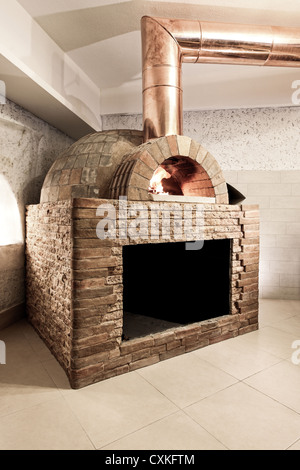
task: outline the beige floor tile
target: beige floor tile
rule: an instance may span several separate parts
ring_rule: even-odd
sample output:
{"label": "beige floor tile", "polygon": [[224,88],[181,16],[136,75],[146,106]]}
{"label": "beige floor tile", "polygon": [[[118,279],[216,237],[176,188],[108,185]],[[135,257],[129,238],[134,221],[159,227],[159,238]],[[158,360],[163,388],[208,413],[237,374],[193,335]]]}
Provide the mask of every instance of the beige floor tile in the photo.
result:
{"label": "beige floor tile", "polygon": [[27,408],[37,404],[58,398],[60,394],[56,386],[40,362],[24,362],[20,361],[12,364],[10,362],[6,365],[0,365],[0,416],[1,416]]}
{"label": "beige floor tile", "polygon": [[295,314],[300,315],[300,300],[292,300],[291,302],[295,312]]}
{"label": "beige floor tile", "polygon": [[41,404],[32,407],[4,417],[0,418],[0,450],[93,450],[94,448],[78,421],[65,402],[63,397]]}
{"label": "beige floor tile", "polygon": [[23,337],[24,339],[24,325],[28,322],[24,319],[22,319],[5,328],[0,330],[0,333],[1,339],[7,340],[10,338],[16,339],[17,338],[19,339]]}
{"label": "beige floor tile", "polygon": [[[284,321],[287,319],[296,315],[298,310],[296,301],[291,301],[271,299],[260,299],[259,308],[259,323],[260,327],[269,326],[279,322],[283,320]],[[299,304],[300,307],[300,301]]]}
{"label": "beige floor tile", "polygon": [[300,365],[295,365],[285,360],[249,378],[244,381],[251,386],[292,409],[300,413]]}
{"label": "beige floor tile", "polygon": [[25,320],[21,321],[2,331],[0,333],[6,344],[6,365],[0,365],[0,416],[3,416],[59,397],[60,395],[55,384],[41,363],[39,354],[33,349],[25,335],[24,330],[29,327]]}
{"label": "beige floor tile", "polygon": [[179,411],[150,425],[104,447],[102,450],[222,450],[226,449],[221,443],[183,412]]}
{"label": "beige floor tile", "polygon": [[300,315],[296,315],[294,316],[273,324],[273,327],[281,330],[291,334],[294,336],[294,339],[299,339],[300,341]]}
{"label": "beige floor tile", "polygon": [[20,362],[39,362],[39,358],[24,335],[22,325],[16,322],[16,324],[5,329],[0,331],[0,340],[4,341],[6,346],[6,364],[11,365],[16,364]]}
{"label": "beige floor tile", "polygon": [[58,362],[53,356],[52,359],[43,362],[42,364],[45,369],[55,384],[62,394],[68,393],[73,391],[73,390],[70,385],[68,378],[64,370]]}
{"label": "beige floor tile", "polygon": [[274,312],[290,315],[288,314],[294,314],[298,312],[299,312],[300,305],[300,301],[295,300],[277,299],[260,299],[259,302],[260,308],[263,313],[267,310],[270,309]]}
{"label": "beige floor tile", "polygon": [[[287,448],[300,451],[300,432],[298,395],[300,367],[291,363],[292,342],[299,338],[300,301],[287,301],[260,299],[260,330],[121,376],[78,390],[72,390],[65,373],[31,326],[23,320],[0,332],[0,339],[5,341],[7,348],[7,365],[0,365],[0,449],[87,449],[92,448],[123,449],[163,449],[222,448],[222,444],[228,448]],[[245,378],[245,384],[236,382]]]}
{"label": "beige floor tile", "polygon": [[185,409],[186,412],[209,432],[231,450],[283,450],[287,448],[300,438],[300,415],[243,383],[239,383],[217,393]]}
{"label": "beige floor tile", "polygon": [[266,368],[279,362],[281,359],[264,351],[260,350],[250,343],[242,340],[242,336],[240,341],[236,341],[235,338],[212,345],[193,352],[198,357],[208,362],[240,380],[241,380]]}
{"label": "beige floor tile", "polygon": [[13,325],[5,329],[0,331],[0,339],[5,341],[7,348],[7,359],[21,356],[22,360],[27,360],[27,357],[38,362],[50,359],[53,357],[46,345],[33,328],[25,319],[23,319]]}
{"label": "beige floor tile", "polygon": [[79,390],[74,390],[64,396],[71,408],[78,418],[81,424],[94,444],[97,449],[111,442],[150,424],[155,421],[177,411],[177,407],[135,372],[131,372],[120,376],[109,379]]}
{"label": "beige floor tile", "polygon": [[210,364],[197,357],[192,353],[188,353],[153,365],[147,368],[141,369],[137,372],[174,403],[179,407],[182,408],[214,393],[235,383],[236,379]]}
{"label": "beige floor tile", "polygon": [[24,324],[24,335],[30,345],[36,354],[40,361],[44,361],[53,358],[53,357],[50,351],[44,342],[29,323]]}
{"label": "beige floor tile", "polygon": [[292,343],[295,339],[295,335],[281,330],[272,326],[267,326],[256,331],[242,335],[236,338],[236,342],[244,342],[250,344],[258,350],[256,351],[263,351],[282,359],[290,358],[292,349],[291,348]]}
{"label": "beige floor tile", "polygon": [[288,450],[300,450],[300,438],[299,440],[289,447]]}

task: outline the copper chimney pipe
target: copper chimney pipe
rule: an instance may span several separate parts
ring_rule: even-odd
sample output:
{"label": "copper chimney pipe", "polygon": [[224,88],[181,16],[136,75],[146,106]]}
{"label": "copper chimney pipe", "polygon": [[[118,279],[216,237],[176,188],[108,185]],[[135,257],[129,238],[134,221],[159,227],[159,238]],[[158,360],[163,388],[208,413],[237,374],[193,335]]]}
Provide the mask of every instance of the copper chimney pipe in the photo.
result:
{"label": "copper chimney pipe", "polygon": [[194,63],[207,63],[294,67],[300,67],[300,29],[269,26],[261,26],[205,22],[194,20],[167,19],[144,16],[141,21],[142,39],[143,83],[143,106],[144,142],[153,138],[174,134],[181,135],[183,125],[181,64],[185,62]]}

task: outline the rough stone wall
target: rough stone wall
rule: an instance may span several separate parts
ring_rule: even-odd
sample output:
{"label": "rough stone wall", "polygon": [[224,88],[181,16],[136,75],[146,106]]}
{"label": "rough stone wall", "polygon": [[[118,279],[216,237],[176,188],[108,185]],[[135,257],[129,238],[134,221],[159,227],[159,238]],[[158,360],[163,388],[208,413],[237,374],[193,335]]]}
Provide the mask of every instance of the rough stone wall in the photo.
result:
{"label": "rough stone wall", "polygon": [[5,104],[0,106],[0,171],[7,179],[15,195],[20,207],[24,215],[25,209],[25,205],[38,203],[40,199],[40,192],[45,177],[52,164],[64,150],[75,141],[69,137],[14,103],[7,100]]}
{"label": "rough stone wall", "polygon": [[[291,107],[234,109],[187,111],[183,113],[183,134],[200,143],[215,157],[223,172],[232,170],[239,171],[271,171],[300,170],[300,161],[298,156],[300,149],[299,130],[300,122],[300,109],[296,106]],[[142,115],[119,114],[102,116],[103,129],[125,128],[143,130]]]}
{"label": "rough stone wall", "polygon": [[44,340],[51,351],[66,371],[70,368],[72,322],[71,309],[72,295],[71,264],[72,248],[71,225],[71,202],[63,202],[55,205],[46,204],[28,206],[27,213],[26,256],[26,282],[27,314],[29,320]]}

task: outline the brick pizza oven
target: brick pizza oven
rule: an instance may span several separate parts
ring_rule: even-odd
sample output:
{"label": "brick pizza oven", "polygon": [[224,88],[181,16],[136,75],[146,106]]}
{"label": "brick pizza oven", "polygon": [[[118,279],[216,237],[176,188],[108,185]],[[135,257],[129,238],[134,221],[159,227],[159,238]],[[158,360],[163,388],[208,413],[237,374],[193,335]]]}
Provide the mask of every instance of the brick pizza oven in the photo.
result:
{"label": "brick pizza oven", "polygon": [[143,132],[135,130],[113,130],[93,133],[82,138],[59,156],[50,169],[43,184],[40,204],[27,207],[26,226],[27,314],[30,321],[66,372],[72,387],[78,388],[258,329],[259,225],[258,206],[244,204],[242,195],[226,183],[218,162],[201,144],[182,134],[182,106],[180,69],[182,62],[273,63],[293,65],[296,58],[294,48],[289,54],[289,41],[285,41],[285,57],[277,53],[277,38],[273,38],[273,28],[260,30],[265,42],[260,44],[258,35],[246,34],[243,25],[219,25],[179,20],[142,18],[143,62]]}
{"label": "brick pizza oven", "polygon": [[[40,204],[27,207],[26,265],[27,269],[27,317],[66,372],[72,387],[77,388],[254,330],[258,328],[258,281],[259,235],[258,207],[252,205],[228,204],[229,193],[220,168],[215,159],[200,144],[185,136],[171,136],[154,139],[147,143],[142,143],[142,132],[127,130],[113,130],[89,135],[74,144],[55,161],[45,180]],[[185,179],[180,171],[177,181],[183,195],[154,194],[150,182],[157,169],[168,166],[164,163],[167,159],[176,165],[183,156],[190,176]],[[181,221],[195,225],[197,206],[200,210],[201,239],[205,244],[198,246],[194,234],[182,230]],[[106,238],[98,236],[101,220],[107,227]],[[114,217],[111,226],[109,216],[114,209]],[[168,221],[169,233],[164,233]]]}

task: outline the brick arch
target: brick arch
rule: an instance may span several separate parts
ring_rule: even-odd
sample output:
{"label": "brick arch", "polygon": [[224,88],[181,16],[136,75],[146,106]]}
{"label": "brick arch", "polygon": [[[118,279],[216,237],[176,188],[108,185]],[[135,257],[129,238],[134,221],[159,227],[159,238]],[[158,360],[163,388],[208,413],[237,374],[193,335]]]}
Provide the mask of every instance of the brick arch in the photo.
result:
{"label": "brick arch", "polygon": [[120,196],[125,196],[130,200],[152,200],[153,196],[148,192],[149,184],[155,170],[168,158],[176,156],[188,157],[200,164],[210,179],[215,193],[215,202],[221,204],[229,204],[227,185],[221,169],[215,158],[200,144],[186,136],[172,135],[151,140],[133,149],[123,157],[122,163],[120,164],[115,173],[110,186],[110,197],[115,200]]}

